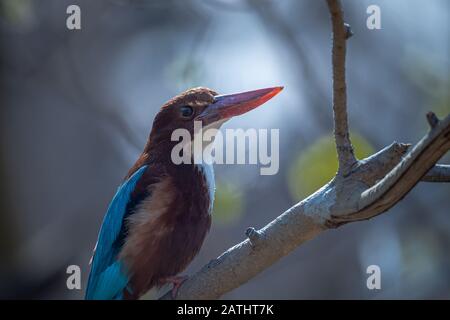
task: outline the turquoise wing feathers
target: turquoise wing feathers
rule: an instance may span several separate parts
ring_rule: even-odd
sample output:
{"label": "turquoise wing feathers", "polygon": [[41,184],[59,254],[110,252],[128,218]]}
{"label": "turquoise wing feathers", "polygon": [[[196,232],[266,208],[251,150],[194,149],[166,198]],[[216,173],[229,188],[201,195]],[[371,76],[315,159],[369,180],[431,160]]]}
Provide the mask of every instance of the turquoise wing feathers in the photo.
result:
{"label": "turquoise wing feathers", "polygon": [[86,291],[86,299],[99,299],[103,300],[110,299],[122,299],[122,293],[128,283],[128,277],[124,266],[122,262],[116,259],[122,244],[116,242],[123,231],[124,220],[127,213],[127,207],[130,201],[130,196],[147,167],[143,166],[138,170],[127,180],[120,186],[109,206],[102,224],[96,247],[92,262],[91,270]]}

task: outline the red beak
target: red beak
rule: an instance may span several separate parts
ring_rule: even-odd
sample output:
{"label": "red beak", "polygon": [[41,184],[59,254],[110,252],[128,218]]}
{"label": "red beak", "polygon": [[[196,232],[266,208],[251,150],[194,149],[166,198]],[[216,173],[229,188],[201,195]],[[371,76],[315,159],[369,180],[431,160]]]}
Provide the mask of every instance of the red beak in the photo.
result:
{"label": "red beak", "polygon": [[226,95],[219,95],[214,97],[215,99],[214,103],[207,106],[199,116],[197,116],[195,120],[203,122],[203,126],[206,126],[212,123],[223,120],[227,120],[231,118],[245,113],[263,104],[279,93],[284,87],[273,87],[271,88],[259,89],[257,90],[234,94]]}

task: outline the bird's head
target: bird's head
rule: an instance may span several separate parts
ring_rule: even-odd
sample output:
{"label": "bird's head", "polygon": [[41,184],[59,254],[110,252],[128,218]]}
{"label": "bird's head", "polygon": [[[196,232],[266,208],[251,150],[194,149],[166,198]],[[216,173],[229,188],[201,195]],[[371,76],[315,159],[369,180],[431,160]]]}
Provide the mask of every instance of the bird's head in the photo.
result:
{"label": "bird's head", "polygon": [[261,105],[273,97],[281,91],[284,87],[274,87],[233,94],[221,95],[210,89],[203,87],[198,87],[186,91],[174,97],[164,104],[154,119],[149,141],[151,145],[156,146],[167,143],[170,143],[173,131],[177,129],[186,129],[194,137],[194,125],[195,121],[201,121],[202,129],[214,128],[219,129],[222,124],[233,117],[243,114]]}
{"label": "bird's head", "polygon": [[[163,105],[155,117],[149,138],[143,152],[132,168],[129,171],[126,177],[127,179],[139,168],[150,161],[155,161],[161,163],[173,162],[171,157],[172,152],[179,141],[173,141],[172,136],[175,130],[180,129],[184,129],[188,131],[191,138],[195,138],[195,121],[201,122],[202,129],[214,128],[219,129],[222,124],[231,118],[245,113],[261,105],[272,98],[281,91],[284,87],[276,87],[261,89],[234,94],[220,95],[216,92],[208,88],[200,87],[188,90],[178,95],[171,99]],[[202,144],[202,149],[208,145]],[[211,137],[211,143],[215,137]]]}

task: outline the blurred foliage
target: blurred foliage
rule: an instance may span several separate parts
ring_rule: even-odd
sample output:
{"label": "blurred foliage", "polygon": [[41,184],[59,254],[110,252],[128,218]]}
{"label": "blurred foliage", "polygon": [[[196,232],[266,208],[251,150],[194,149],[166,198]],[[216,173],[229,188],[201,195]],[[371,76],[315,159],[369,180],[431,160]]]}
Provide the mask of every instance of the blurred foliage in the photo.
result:
{"label": "blurred foliage", "polygon": [[[300,151],[299,155],[293,163],[288,172],[288,182],[290,192],[293,198],[297,200],[306,197],[324,185],[337,173],[338,163],[334,139],[335,138],[331,135],[320,138],[305,150]],[[374,149],[368,141],[360,135],[352,133],[351,136],[356,155],[360,159],[367,157],[373,153]]]}
{"label": "blurred foliage", "polygon": [[2,0],[0,3],[1,9],[0,11],[2,16],[9,22],[17,25],[22,24],[26,24],[26,21],[29,20],[33,10],[31,0]]}
{"label": "blurred foliage", "polygon": [[214,222],[220,225],[228,225],[238,221],[243,212],[244,201],[242,192],[237,185],[230,182],[218,182],[216,186],[215,200],[214,203],[213,214]]}

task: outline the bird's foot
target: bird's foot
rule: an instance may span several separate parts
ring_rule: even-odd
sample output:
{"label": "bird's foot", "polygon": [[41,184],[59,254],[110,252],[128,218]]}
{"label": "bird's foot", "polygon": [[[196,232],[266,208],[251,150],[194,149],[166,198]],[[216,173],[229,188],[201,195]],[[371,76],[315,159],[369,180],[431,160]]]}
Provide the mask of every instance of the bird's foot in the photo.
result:
{"label": "bird's foot", "polygon": [[171,295],[174,300],[176,298],[179,287],[188,279],[188,276],[174,276],[170,277],[164,278],[164,282],[173,284],[173,287],[171,291]]}

